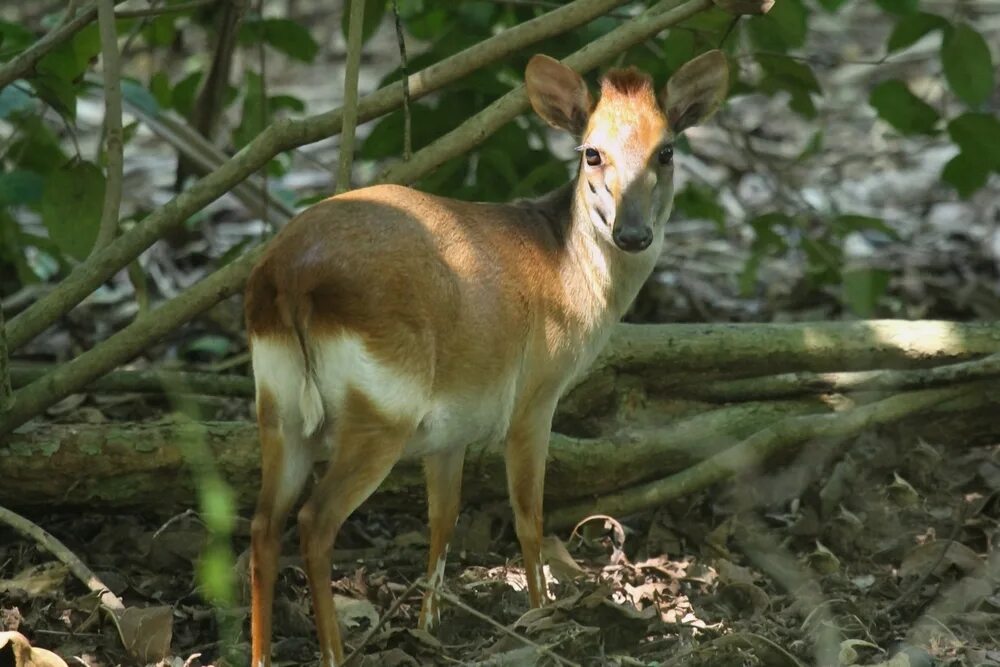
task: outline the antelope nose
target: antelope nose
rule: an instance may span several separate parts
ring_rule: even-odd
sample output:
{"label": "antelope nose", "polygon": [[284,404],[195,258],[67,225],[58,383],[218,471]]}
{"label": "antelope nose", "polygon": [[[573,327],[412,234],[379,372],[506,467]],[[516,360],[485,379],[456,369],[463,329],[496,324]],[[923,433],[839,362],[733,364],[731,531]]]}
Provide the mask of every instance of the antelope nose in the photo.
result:
{"label": "antelope nose", "polygon": [[653,239],[652,229],[644,225],[624,225],[614,230],[612,236],[615,243],[621,250],[632,253],[637,253],[647,248],[651,243]]}

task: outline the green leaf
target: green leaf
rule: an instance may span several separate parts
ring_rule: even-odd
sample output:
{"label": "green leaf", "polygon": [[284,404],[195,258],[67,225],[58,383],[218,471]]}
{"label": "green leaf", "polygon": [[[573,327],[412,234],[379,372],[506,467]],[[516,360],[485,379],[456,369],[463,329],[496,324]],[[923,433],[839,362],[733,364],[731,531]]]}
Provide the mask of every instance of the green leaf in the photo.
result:
{"label": "green leaf", "polygon": [[176,14],[166,13],[154,18],[145,25],[142,30],[143,37],[150,46],[158,47],[168,46],[173,43],[176,36],[176,32],[175,22]]}
{"label": "green leaf", "polygon": [[945,76],[954,93],[969,106],[980,106],[990,98],[994,88],[994,70],[989,49],[984,39],[975,29],[963,23],[946,32],[941,47],[941,58]]}
{"label": "green leaf", "polygon": [[74,37],[72,41],[72,47],[76,59],[78,71],[82,74],[87,70],[93,59],[96,59],[101,49],[101,43],[100,39],[99,28],[96,23],[91,23],[79,31]]}
{"label": "green leaf", "polygon": [[674,28],[669,31],[662,44],[663,57],[670,71],[674,72],[695,56],[695,37],[693,31]]}
{"label": "green leaf", "polygon": [[185,117],[190,117],[194,104],[196,93],[202,77],[202,72],[196,71],[187,76],[175,85],[172,91],[172,107]]}
{"label": "green leaf", "polygon": [[933,134],[939,115],[932,107],[912,93],[902,81],[894,79],[881,83],[872,90],[869,101],[880,117],[904,134]]}
{"label": "green leaf", "polygon": [[155,96],[148,90],[135,80],[129,79],[123,79],[121,82],[121,90],[123,98],[143,111],[151,115],[157,115],[161,109]]}
{"label": "green leaf", "polygon": [[12,84],[0,89],[0,120],[5,120],[13,115],[23,111],[28,111],[35,106],[30,94],[25,91],[21,86],[22,82],[16,82]]}
{"label": "green leaf", "polygon": [[306,109],[304,101],[297,97],[289,95],[275,95],[268,98],[269,107],[272,112],[285,108],[301,113]]}
{"label": "green leaf", "polygon": [[766,15],[752,16],[746,25],[753,43],[758,49],[783,52],[804,45],[808,27],[808,10],[801,0],[779,0]]}
{"label": "green leaf", "polygon": [[927,34],[935,30],[943,30],[949,28],[950,23],[942,17],[934,14],[923,12],[917,12],[902,17],[898,20],[887,42],[887,51],[890,53],[907,47],[915,43]]}
{"label": "green leaf", "polygon": [[5,60],[20,51],[31,45],[35,40],[35,35],[29,30],[18,24],[12,23],[5,21],[0,21],[0,54],[2,54],[1,60]]}
{"label": "green leaf", "polygon": [[684,189],[677,193],[674,204],[677,210],[682,213],[685,217],[711,220],[721,227],[725,224],[726,213],[724,208],[719,203],[715,192],[709,188],[697,185],[689,182]]}
{"label": "green leaf", "polygon": [[874,0],[882,9],[888,13],[898,15],[906,15],[917,11],[919,6],[919,0]]}
{"label": "green leaf", "polygon": [[40,210],[42,218],[51,238],[63,252],[80,260],[84,260],[92,248],[97,236],[103,204],[105,180],[101,171],[94,163],[79,161],[57,170],[47,176]]}
{"label": "green leaf", "polygon": [[42,75],[32,78],[29,82],[39,98],[63,116],[71,120],[75,119],[77,98],[76,87],[71,81],[52,75]]}
{"label": "green leaf", "polygon": [[890,275],[886,270],[868,268],[861,268],[843,271],[842,278],[843,300],[850,310],[856,315],[863,318],[868,318],[873,316],[879,301],[884,294],[888,286]]}
{"label": "green leaf", "polygon": [[60,146],[59,141],[47,123],[37,116],[29,115],[15,120],[19,129],[12,144],[6,152],[6,157],[20,168],[44,174],[54,170],[65,163],[67,158]]}
{"label": "green leaf", "polygon": [[948,127],[949,134],[955,143],[965,152],[971,154],[980,154],[985,162],[994,170],[1000,171],[1000,120],[995,116],[984,113],[968,112],[949,122]]}
{"label": "green leaf", "polygon": [[830,12],[834,12],[840,8],[848,0],[819,0],[819,4],[825,9]]}
{"label": "green leaf", "polygon": [[833,229],[842,235],[850,232],[868,230],[876,230],[894,239],[898,238],[898,234],[881,219],[873,217],[854,214],[844,214],[835,218],[832,223]]}
{"label": "green leaf", "polygon": [[291,57],[304,62],[310,63],[314,60],[319,48],[308,29],[290,19],[273,18],[261,19],[257,16],[245,20],[241,28],[240,37],[241,43],[248,44],[256,43],[262,40],[277,50]]}
{"label": "green leaf", "polygon": [[[362,43],[367,42],[370,37],[374,35],[380,25],[386,9],[386,2],[383,0],[367,0],[365,3],[362,25]],[[350,11],[352,4],[352,0],[344,0],[341,24],[341,30],[346,42],[349,29]]]}
{"label": "green leaf", "polygon": [[946,182],[952,185],[963,198],[968,197],[986,184],[990,171],[990,165],[980,154],[962,151],[948,162],[944,167],[941,178]]}
{"label": "green leaf", "polygon": [[250,142],[262,131],[269,121],[263,104],[260,74],[247,70],[246,77],[245,93],[243,100],[241,123],[233,132],[233,139],[236,146],[241,148]]}
{"label": "green leaf", "polygon": [[807,258],[807,280],[814,285],[825,285],[837,283],[840,279],[840,269],[842,262],[842,250],[839,246],[824,238],[818,238],[802,237],[801,242],[801,247]]}
{"label": "green leaf", "polygon": [[41,200],[44,182],[43,177],[36,172],[25,170],[14,170],[0,175],[0,207],[36,204]]}
{"label": "green leaf", "polygon": [[149,83],[149,89],[161,108],[170,108],[172,105],[172,92],[168,75],[164,71],[160,70],[153,74]]}
{"label": "green leaf", "polygon": [[779,54],[771,54],[759,53],[757,57],[758,62],[765,71],[765,76],[760,85],[761,90],[768,93],[780,91],[788,92],[792,98],[790,105],[792,109],[806,117],[813,118],[816,114],[816,109],[811,97],[812,93],[822,93],[819,84],[809,65],[801,61]]}

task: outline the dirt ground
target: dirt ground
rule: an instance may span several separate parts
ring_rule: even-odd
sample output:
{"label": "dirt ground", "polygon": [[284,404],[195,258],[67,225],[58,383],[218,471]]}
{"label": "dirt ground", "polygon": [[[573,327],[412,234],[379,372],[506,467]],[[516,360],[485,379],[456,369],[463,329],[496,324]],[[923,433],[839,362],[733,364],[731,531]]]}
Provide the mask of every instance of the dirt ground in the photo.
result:
{"label": "dirt ground", "polygon": [[[847,442],[818,443],[778,473],[753,472],[722,488],[625,520],[592,518],[573,536],[551,536],[546,546],[553,603],[529,612],[515,540],[507,517],[470,508],[464,513],[447,570],[445,593],[458,599],[446,605],[441,629],[433,636],[415,629],[421,594],[409,586],[425,571],[426,537],[421,515],[359,513],[340,534],[333,581],[349,651],[359,649],[363,665],[854,665],[999,665],[1000,657],[1000,444],[900,439],[887,432]],[[127,652],[115,624],[98,615],[95,596],[36,544],[0,527],[0,612],[6,629],[19,630],[74,664],[97,666],[140,664],[168,647],[163,665],[245,665],[248,659],[248,605],[244,602],[223,610],[208,604],[195,579],[208,530],[193,512],[177,516],[68,514],[33,517],[93,569],[131,611],[119,623],[134,645]],[[309,599],[293,530],[286,537],[276,605],[275,656],[278,665],[310,665],[317,659]],[[248,523],[237,524],[234,549],[248,548]],[[245,552],[236,571],[245,592]]]}

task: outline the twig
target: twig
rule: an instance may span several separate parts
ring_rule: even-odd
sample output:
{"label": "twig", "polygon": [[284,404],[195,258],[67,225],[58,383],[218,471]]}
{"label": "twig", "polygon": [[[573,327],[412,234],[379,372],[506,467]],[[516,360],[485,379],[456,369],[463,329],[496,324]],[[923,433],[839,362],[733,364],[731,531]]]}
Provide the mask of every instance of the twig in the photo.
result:
{"label": "twig", "polygon": [[[230,85],[230,75],[240,27],[246,6],[246,0],[225,0],[225,4],[218,10],[214,23],[215,32],[213,39],[215,44],[210,68],[200,87],[190,117],[190,125],[198,135],[205,137],[211,145],[220,116],[225,106],[225,97]],[[179,191],[192,170],[190,159],[183,156],[178,163],[175,181]],[[263,41],[259,41],[257,46],[263,50]]]}
{"label": "twig", "polygon": [[403,160],[408,161],[412,155],[412,124],[410,102],[408,64],[404,34],[398,7],[398,0],[393,0],[392,5],[395,26],[400,56],[400,66],[401,80],[403,84],[403,107],[404,122],[403,145]]}
{"label": "twig", "polygon": [[[249,398],[254,395],[254,382],[252,378],[240,375],[223,375],[212,373],[146,370],[147,371],[114,371],[97,379],[86,387],[88,393],[143,393],[166,394],[171,387],[182,387],[191,394],[198,395]],[[10,378],[15,388],[23,387],[42,378],[55,367],[48,365],[29,365],[14,363],[10,365]]]}
{"label": "twig", "polygon": [[940,542],[941,549],[936,559],[903,591],[893,599],[885,609],[880,611],[881,615],[889,615],[900,607],[916,593],[921,590],[932,574],[936,572],[946,556],[948,551],[957,540],[958,534],[965,525],[966,517],[966,506],[960,506],[958,514],[946,539]]}
{"label": "twig", "polygon": [[[562,3],[551,0],[489,0],[497,5],[512,5],[527,6],[549,8],[562,7]],[[634,16],[619,12],[612,11],[606,13],[605,16],[622,20],[631,20]]]}
{"label": "twig", "polygon": [[[72,37],[96,18],[97,14],[97,2],[91,2],[73,17],[69,11],[59,24],[39,40],[0,67],[0,90],[12,82],[30,73],[38,62],[53,49]],[[114,0],[115,4],[119,4],[125,0]]]}
{"label": "twig", "polygon": [[724,402],[784,398],[809,393],[837,393],[867,391],[894,391],[904,389],[921,389],[993,377],[1000,375],[1000,352],[980,359],[919,370],[881,370],[827,373],[799,372],[760,377],[721,380],[685,387],[684,391],[698,398]]}
{"label": "twig", "polygon": [[853,436],[867,428],[897,421],[911,414],[978,391],[983,393],[983,400],[988,400],[989,385],[981,382],[966,384],[956,387],[908,392],[889,397],[877,402],[832,414],[789,417],[756,433],[730,448],[669,477],[632,487],[626,490],[558,509],[547,517],[546,525],[555,528],[573,525],[580,516],[601,513],[627,515],[648,507],[658,505],[707,487],[754,467],[779,452],[816,438],[839,438]]}
{"label": "twig", "polygon": [[11,389],[11,382],[9,366],[9,359],[7,347],[6,329],[3,308],[2,304],[0,304],[0,414],[5,413],[13,402],[13,397]]}
{"label": "twig", "polygon": [[581,667],[578,663],[569,660],[555,653],[550,649],[535,642],[521,634],[514,631],[488,616],[466,604],[459,598],[443,591],[438,588],[418,580],[418,585],[425,590],[436,594],[449,603],[493,627],[497,630],[515,639],[539,652],[551,658],[559,664],[569,667]]}
{"label": "twig", "polygon": [[101,604],[106,608],[113,610],[121,610],[125,608],[122,602],[78,557],[56,538],[40,527],[22,516],[0,505],[0,520],[10,526],[24,536],[32,539],[41,547],[50,553],[67,566],[71,573],[92,591],[100,594]]}
{"label": "twig", "polygon": [[365,0],[351,0],[344,83],[343,120],[339,150],[339,162],[336,186],[336,192],[341,193],[351,189],[351,180],[356,127],[358,118],[358,74],[363,41],[362,37]]}
{"label": "twig", "polygon": [[[12,320],[8,333],[9,348],[15,350],[40,333],[104,282],[174,228],[251,175],[281,152],[335,135],[342,127],[343,109],[337,109],[300,120],[280,119],[268,127],[252,142],[218,168],[145,218],[141,223],[79,266],[49,294]],[[580,26],[625,2],[625,0],[576,0],[559,9],[514,27],[430,66],[409,77],[411,99],[416,100],[471,73],[478,68],[522,50],[532,44]],[[396,82],[358,100],[359,121],[371,120],[396,108],[402,103],[402,82]],[[247,257],[237,261],[248,272]],[[233,272],[241,281],[246,273]]]}
{"label": "twig", "polygon": [[98,0],[98,20],[101,43],[105,104],[104,124],[106,141],[106,175],[103,208],[97,238],[91,254],[108,245],[117,234],[123,185],[123,139],[122,116],[121,72],[114,14],[114,0]]}
{"label": "twig", "polygon": [[154,17],[166,14],[178,13],[182,13],[215,4],[222,0],[190,0],[186,2],[164,5],[165,6],[126,10],[119,10],[115,15],[115,19],[126,19]]}
{"label": "twig", "polygon": [[400,607],[413,592],[417,588],[423,583],[423,578],[418,578],[412,582],[406,590],[394,600],[387,611],[380,617],[378,621],[368,632],[357,647],[351,652],[344,662],[344,667],[348,667],[355,659],[361,655],[361,651],[373,640],[377,632],[392,618],[396,615]]}

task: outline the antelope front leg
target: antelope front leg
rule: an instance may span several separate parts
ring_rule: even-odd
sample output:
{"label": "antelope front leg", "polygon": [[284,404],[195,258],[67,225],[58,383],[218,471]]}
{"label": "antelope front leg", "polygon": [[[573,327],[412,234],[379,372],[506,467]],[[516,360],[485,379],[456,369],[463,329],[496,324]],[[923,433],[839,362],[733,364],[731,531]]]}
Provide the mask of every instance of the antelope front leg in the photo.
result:
{"label": "antelope front leg", "polygon": [[549,598],[541,561],[542,511],[545,465],[552,419],[554,410],[534,410],[514,422],[508,437],[505,456],[509,493],[515,519],[516,532],[521,546],[527,582],[530,606],[539,607]]}

